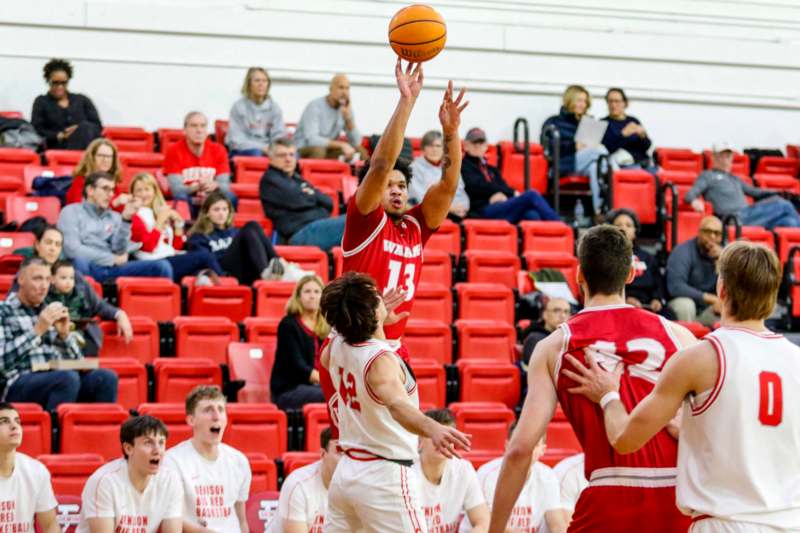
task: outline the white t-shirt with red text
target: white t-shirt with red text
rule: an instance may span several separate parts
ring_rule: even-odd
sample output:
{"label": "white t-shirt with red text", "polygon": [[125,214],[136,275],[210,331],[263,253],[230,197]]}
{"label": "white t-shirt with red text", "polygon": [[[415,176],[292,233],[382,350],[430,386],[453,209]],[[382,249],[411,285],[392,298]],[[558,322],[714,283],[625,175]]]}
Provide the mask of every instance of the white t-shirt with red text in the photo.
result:
{"label": "white t-shirt with red text", "polygon": [[81,521],[75,533],[90,533],[88,518],[114,518],[114,533],[156,533],[163,519],[181,519],[183,495],[180,481],[173,471],[162,468],[150,478],[144,491],[140,493],[132,484],[129,477],[127,460],[121,458],[110,462],[97,469],[88,479],[81,496],[82,502]]}
{"label": "white t-shirt with red text", "polygon": [[431,482],[425,477],[422,468],[421,459],[416,460],[413,467],[417,473],[421,488],[421,501],[426,520],[428,533],[453,533],[457,531],[462,517],[469,510],[485,502],[474,467],[468,460],[456,459],[447,460],[441,480],[438,485]]}
{"label": "white t-shirt with red text", "polygon": [[186,440],[167,451],[165,465],[177,473],[182,483],[184,496],[184,519],[195,524],[205,521],[206,527],[216,531],[239,531],[240,525],[234,507],[235,502],[246,502],[249,496],[252,475],[249,462],[243,453],[225,444],[219,444],[219,456],[213,461],[207,459],[198,453],[190,440]]}
{"label": "white t-shirt with red text", "polygon": [[16,452],[14,469],[11,475],[7,478],[0,477],[0,531],[33,531],[35,514],[51,510],[58,506],[53,492],[50,473],[42,463],[20,452]]}
{"label": "white t-shirt with red text", "polygon": [[309,529],[309,533],[323,533],[324,518],[327,511],[328,491],[323,483],[321,473],[321,460],[293,471],[284,481],[279,498],[278,512],[271,524],[270,533],[282,533],[284,522],[298,522],[305,523]]}

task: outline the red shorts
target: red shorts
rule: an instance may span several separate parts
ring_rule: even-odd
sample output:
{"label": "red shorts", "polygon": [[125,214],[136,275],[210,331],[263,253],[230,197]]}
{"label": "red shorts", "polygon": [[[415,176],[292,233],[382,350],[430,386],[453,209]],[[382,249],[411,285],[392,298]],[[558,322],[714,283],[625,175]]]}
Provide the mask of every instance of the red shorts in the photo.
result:
{"label": "red shorts", "polygon": [[650,488],[615,486],[590,486],[583,491],[577,503],[568,531],[572,533],[593,533],[605,531],[619,533],[641,533],[645,530],[649,533],[685,533],[691,525],[691,519],[680,512],[676,506],[674,487]]}

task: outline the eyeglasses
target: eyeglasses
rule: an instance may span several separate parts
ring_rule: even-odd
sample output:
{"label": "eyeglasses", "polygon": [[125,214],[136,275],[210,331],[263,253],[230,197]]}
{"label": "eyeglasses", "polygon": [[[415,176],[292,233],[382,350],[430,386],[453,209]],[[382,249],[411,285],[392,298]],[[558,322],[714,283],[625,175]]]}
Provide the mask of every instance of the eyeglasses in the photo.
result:
{"label": "eyeglasses", "polygon": [[96,153],[94,157],[97,158],[107,159],[111,159],[113,158],[113,154],[106,154]]}
{"label": "eyeglasses", "polygon": [[114,189],[114,187],[112,186],[98,186],[95,188],[106,193],[113,193]]}
{"label": "eyeglasses", "polygon": [[50,80],[49,82],[50,86],[65,86],[68,84],[69,80]]}

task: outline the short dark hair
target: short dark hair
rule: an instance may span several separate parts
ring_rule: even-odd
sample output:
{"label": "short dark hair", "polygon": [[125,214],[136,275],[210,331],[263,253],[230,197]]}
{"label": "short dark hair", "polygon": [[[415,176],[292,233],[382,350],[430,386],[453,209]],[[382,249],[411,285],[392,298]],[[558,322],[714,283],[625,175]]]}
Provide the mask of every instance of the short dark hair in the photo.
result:
{"label": "short dark hair", "polygon": [[193,415],[198,403],[203,400],[220,400],[224,402],[226,401],[226,397],[218,386],[214,385],[198,385],[192,389],[185,399],[185,415]]}
{"label": "short dark hair", "polygon": [[442,425],[454,427],[456,422],[455,417],[452,411],[446,407],[442,409],[432,409],[425,412],[425,415],[430,418]]}
{"label": "short dark hair", "polygon": [[288,148],[297,147],[293,140],[287,137],[281,137],[272,141],[270,145],[269,151],[272,152],[273,148],[277,146],[280,146]]}
{"label": "short dark hair", "polygon": [[20,265],[19,270],[20,272],[24,270],[28,267],[32,265],[48,267],[49,268],[50,266],[44,259],[38,256],[34,255],[24,259]]}
{"label": "short dark hair", "polygon": [[116,184],[114,177],[110,173],[102,171],[97,171],[99,172],[94,172],[86,176],[84,185],[83,192],[84,197],[86,197],[86,193],[89,187],[96,187],[99,180],[104,179]]}
{"label": "short dark hair", "polygon": [[[399,171],[404,176],[407,186],[409,185],[412,178],[412,171],[410,166],[410,162],[406,159],[399,156],[392,169]],[[367,160],[365,164],[362,168],[359,174],[358,179],[359,184],[364,180],[370,168],[371,161]]]}
{"label": "short dark hair", "polygon": [[640,233],[641,225],[639,219],[637,215],[633,210],[626,208],[618,208],[607,213],[605,220],[612,225],[617,218],[622,215],[628,216],[632,221],[634,225],[636,235]]}
{"label": "short dark hair", "polygon": [[591,294],[601,294],[612,295],[622,293],[631,268],[633,255],[632,244],[627,238],[621,229],[608,224],[603,224],[592,228],[585,233],[578,244],[578,257],[581,271]]}
{"label": "short dark hair", "polygon": [[13,405],[9,402],[2,401],[1,403],[0,401],[0,411],[5,410],[13,410],[17,412],[18,412],[18,409]]}
{"label": "short dark hair", "polygon": [[41,240],[47,231],[55,231],[62,235],[63,239],[63,232],[55,225],[48,223],[45,220],[45,223],[39,225],[33,229],[34,236],[37,241]]}
{"label": "short dark hair", "polygon": [[73,78],[73,68],[70,62],[64,59],[57,58],[53,58],[45,64],[43,69],[44,79],[49,82],[51,75],[55,72],[60,71],[64,71],[69,79]]}
{"label": "short dark hair", "polygon": [[332,430],[330,426],[324,428],[320,433],[320,445],[322,450],[328,450],[328,446],[332,438]]}
{"label": "short dark hair", "polygon": [[[120,441],[123,445],[126,443],[133,445],[136,438],[153,434],[167,438],[169,434],[167,427],[160,419],[147,415],[142,415],[129,418],[120,426]],[[125,452],[123,446],[123,454],[127,460],[128,456]]]}
{"label": "short dark hair", "polygon": [[53,264],[51,268],[51,272],[54,276],[60,268],[68,267],[74,269],[74,265],[72,261],[68,259],[60,259]]}
{"label": "short dark hair", "polygon": [[371,338],[378,325],[376,312],[380,299],[375,282],[370,276],[354,272],[348,272],[333,281],[323,290],[320,307],[323,315],[331,326],[351,345],[363,342]]}
{"label": "short dark hair", "polygon": [[628,103],[628,99],[623,89],[621,88],[616,87],[612,87],[607,90],[605,97],[607,101],[609,97],[612,92],[616,92],[619,93],[624,103],[626,104]]}
{"label": "short dark hair", "polygon": [[423,135],[421,139],[421,147],[424,148],[428,146],[433,144],[436,140],[440,140],[444,138],[441,132],[437,130],[430,130]]}

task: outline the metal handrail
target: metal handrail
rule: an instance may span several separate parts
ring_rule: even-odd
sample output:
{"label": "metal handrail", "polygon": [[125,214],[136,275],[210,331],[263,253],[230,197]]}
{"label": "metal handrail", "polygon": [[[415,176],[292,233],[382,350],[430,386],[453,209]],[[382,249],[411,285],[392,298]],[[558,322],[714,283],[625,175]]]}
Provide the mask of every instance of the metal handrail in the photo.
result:
{"label": "metal handrail", "polygon": [[[513,139],[514,149],[522,152],[524,156],[524,187],[525,191],[530,190],[530,141],[528,120],[523,117],[520,117],[515,120],[513,131]],[[523,126],[523,139],[524,145],[520,150],[518,143],[518,133],[520,124]]]}
{"label": "metal handrail", "polygon": [[664,208],[665,221],[672,221],[671,234],[671,244],[673,249],[677,245],[678,233],[678,193],[677,188],[674,184],[667,182],[661,188],[662,193],[668,189],[670,190],[672,198],[672,214],[667,214]]}
{"label": "metal handrail", "polygon": [[542,129],[542,139],[549,140],[550,146],[550,152],[551,166],[553,185],[553,197],[554,209],[556,213],[560,213],[560,132],[555,125],[551,124]]}

